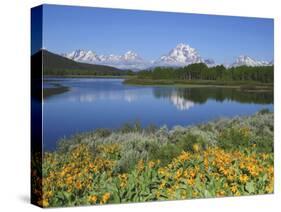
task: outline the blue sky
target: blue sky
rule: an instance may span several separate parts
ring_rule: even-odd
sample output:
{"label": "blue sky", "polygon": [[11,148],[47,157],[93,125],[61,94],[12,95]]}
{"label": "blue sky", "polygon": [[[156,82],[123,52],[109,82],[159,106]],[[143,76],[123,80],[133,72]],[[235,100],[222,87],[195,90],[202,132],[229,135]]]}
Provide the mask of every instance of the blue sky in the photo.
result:
{"label": "blue sky", "polygon": [[273,19],[204,15],[180,13],[174,13],[110,9],[48,5],[44,5],[43,14],[43,47],[51,51],[58,53],[69,52],[76,49],[81,49],[92,50],[99,54],[122,54],[129,50],[133,50],[145,59],[149,60],[156,59],[160,56],[167,53],[179,43],[185,43],[195,48],[203,58],[212,58],[218,63],[231,63],[238,55],[247,55],[260,60],[272,60],[274,52],[274,35]]}

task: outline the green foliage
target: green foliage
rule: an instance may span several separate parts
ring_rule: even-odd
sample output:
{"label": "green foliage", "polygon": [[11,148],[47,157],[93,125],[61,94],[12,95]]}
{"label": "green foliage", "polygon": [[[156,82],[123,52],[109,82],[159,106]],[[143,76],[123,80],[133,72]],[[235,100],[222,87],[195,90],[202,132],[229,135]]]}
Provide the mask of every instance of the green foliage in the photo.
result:
{"label": "green foliage", "polygon": [[133,123],[127,123],[123,124],[123,126],[118,130],[123,133],[134,132],[141,132],[142,130],[140,121],[136,121]]}
{"label": "green foliage", "polygon": [[273,76],[274,66],[266,66],[254,67],[244,66],[234,67],[227,69],[222,65],[212,67],[208,67],[203,63],[197,63],[195,64],[191,64],[187,66],[178,68],[164,67],[157,67],[151,70],[147,71],[142,71],[137,73],[138,79],[166,80],[181,80],[188,81],[195,80],[220,81],[226,83],[230,81],[250,81],[265,83],[273,83]]}
{"label": "green foliage", "polygon": [[111,130],[110,129],[100,128],[101,129],[96,129],[95,132],[97,135],[97,136],[102,137],[107,137],[111,134]]}
{"label": "green foliage", "polygon": [[248,131],[250,129],[246,128],[237,129],[233,128],[229,128],[220,133],[219,137],[218,138],[218,146],[224,149],[231,149],[243,148],[247,147],[251,145],[250,135]]}
{"label": "green foliage", "polygon": [[149,159],[152,160],[160,160],[162,165],[165,165],[172,161],[172,159],[180,154],[182,150],[176,145],[171,143],[167,143],[169,144],[164,145],[157,149],[156,148],[151,150],[149,153]]}
{"label": "green foliage", "polygon": [[177,144],[178,147],[179,145],[179,148],[185,151],[193,152],[194,150],[194,145],[196,144],[200,146],[200,149],[207,149],[208,145],[210,145],[209,143],[205,142],[204,141],[201,136],[196,135],[192,134],[188,134],[184,136],[182,136],[182,137]]}
{"label": "green foliage", "polygon": [[271,112],[267,109],[263,109],[259,111],[260,114],[264,114],[269,113]]}

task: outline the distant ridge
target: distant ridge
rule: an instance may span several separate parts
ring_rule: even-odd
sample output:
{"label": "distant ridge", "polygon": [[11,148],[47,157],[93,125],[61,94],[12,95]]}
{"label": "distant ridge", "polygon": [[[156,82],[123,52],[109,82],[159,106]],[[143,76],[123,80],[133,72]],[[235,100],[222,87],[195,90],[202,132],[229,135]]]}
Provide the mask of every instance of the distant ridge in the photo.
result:
{"label": "distant ridge", "polygon": [[233,67],[244,66],[249,66],[253,67],[258,66],[269,66],[273,65],[273,61],[271,62],[266,61],[262,61],[256,60],[250,57],[245,55],[240,55],[242,56],[239,56],[231,66]]}
{"label": "distant ridge", "polygon": [[135,71],[143,70],[158,67],[183,67],[191,64],[200,63],[205,63],[208,67],[212,67],[218,65],[223,65],[226,67],[251,66],[269,66],[273,65],[273,60],[272,62],[264,61],[260,61],[255,59],[248,56],[239,56],[233,63],[227,64],[223,64],[217,63],[211,58],[203,58],[196,49],[187,44],[183,43],[179,43],[167,53],[162,55],[158,59],[149,61],[146,60],[137,53],[131,50],[121,55],[110,54],[108,55],[101,55],[92,50],[78,49],[68,53],[61,53],[60,55],[66,58],[79,62],[85,62],[91,64],[111,66],[120,69],[129,69]]}
{"label": "distant ridge", "polygon": [[122,75],[126,75],[131,73],[131,71],[120,70],[120,69],[114,67],[102,65],[98,65],[79,62],[77,62],[54,53],[53,53],[43,49],[32,55],[31,59],[31,63],[35,63],[43,58],[43,71],[44,75],[112,75],[117,76]]}
{"label": "distant ridge", "polygon": [[104,65],[109,66],[115,67],[119,69],[139,70],[144,69],[149,66],[150,66],[149,62],[146,61],[135,52],[131,50],[128,51],[121,55],[116,55],[112,54],[108,55],[99,55],[94,52],[95,51],[89,50],[78,49],[73,51],[69,53],[62,53],[61,56],[71,59],[78,62],[84,62],[92,64]]}

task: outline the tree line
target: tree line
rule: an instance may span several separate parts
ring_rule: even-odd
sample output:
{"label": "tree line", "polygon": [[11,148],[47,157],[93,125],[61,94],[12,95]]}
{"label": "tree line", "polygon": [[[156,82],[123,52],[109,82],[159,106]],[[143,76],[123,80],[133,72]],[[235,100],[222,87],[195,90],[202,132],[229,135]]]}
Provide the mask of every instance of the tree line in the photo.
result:
{"label": "tree line", "polygon": [[272,83],[274,78],[274,66],[259,66],[257,67],[243,66],[227,68],[222,65],[218,65],[213,67],[209,67],[203,63],[197,63],[195,64],[191,64],[187,66],[183,67],[176,68],[172,67],[157,67],[153,69],[149,70],[141,71],[137,73],[138,78],[145,79],[162,79],[185,80],[206,80],[229,81],[257,81],[265,83]]}

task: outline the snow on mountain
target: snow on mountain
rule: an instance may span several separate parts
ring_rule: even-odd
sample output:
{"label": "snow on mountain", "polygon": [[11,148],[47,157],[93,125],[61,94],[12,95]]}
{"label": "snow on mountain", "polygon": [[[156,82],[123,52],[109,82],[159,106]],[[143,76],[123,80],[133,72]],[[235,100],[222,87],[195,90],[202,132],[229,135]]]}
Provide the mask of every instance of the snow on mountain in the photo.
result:
{"label": "snow on mountain", "polygon": [[128,51],[123,55],[121,56],[123,60],[128,61],[142,61],[142,58],[136,53],[132,51]]}
{"label": "snow on mountain", "polygon": [[94,52],[90,50],[80,50],[80,49],[69,53],[65,53],[61,54],[63,56],[70,59],[80,62],[90,63],[95,64],[113,66],[122,69],[131,69],[133,70],[146,68],[147,64],[147,62],[142,59],[138,54],[132,51],[127,51],[125,54],[121,55],[116,55],[112,54],[108,55],[98,55]]}
{"label": "snow on mountain", "polygon": [[166,55],[161,56],[159,59],[154,62],[154,66],[183,66],[194,63],[199,63],[204,62],[204,60],[198,53],[195,49],[186,44],[180,43],[174,48]]}
{"label": "snow on mountain", "polygon": [[88,51],[80,49],[74,51],[73,52],[67,53],[62,54],[62,57],[63,56],[76,61],[83,62],[96,63],[100,61],[100,59],[98,55],[94,52],[90,50]]}
{"label": "snow on mountain", "polygon": [[[135,52],[131,51],[128,51],[122,55],[116,55],[112,54],[108,55],[97,55],[94,51],[88,50],[81,50],[81,49],[68,53],[60,54],[63,56],[76,61],[80,62],[111,66],[122,69],[141,70],[151,68],[158,66],[180,67],[195,63],[205,63],[208,67],[212,67],[217,65],[214,60],[209,58],[205,59],[200,56],[196,49],[186,44],[180,43],[174,48],[170,50],[168,54],[164,55],[157,59],[152,61],[146,61]],[[249,66],[264,66],[273,65],[273,61],[270,62],[266,61],[259,61],[247,56],[242,55],[237,58],[234,63],[230,64],[224,64],[226,68],[231,67],[235,67],[244,65]]]}
{"label": "snow on mountain", "polygon": [[259,61],[252,58],[248,56],[242,55],[240,56],[239,56],[231,66],[232,67],[236,67],[245,65],[246,66],[253,66],[251,67],[258,66],[266,66],[273,65],[270,62],[266,61]]}
{"label": "snow on mountain", "polygon": [[161,56],[158,60],[150,61],[146,61],[135,52],[131,51],[127,51],[124,55],[112,55],[114,54],[106,55],[99,55],[94,52],[90,50],[83,50],[79,49],[69,53],[61,54],[63,56],[76,61],[96,64],[112,66],[122,69],[130,69],[135,70],[146,69],[151,67],[160,66],[185,66],[194,63],[198,63],[203,62],[212,67],[215,63],[212,59],[208,59],[204,60],[198,53],[195,49],[186,44],[181,43],[174,48],[166,55]]}

